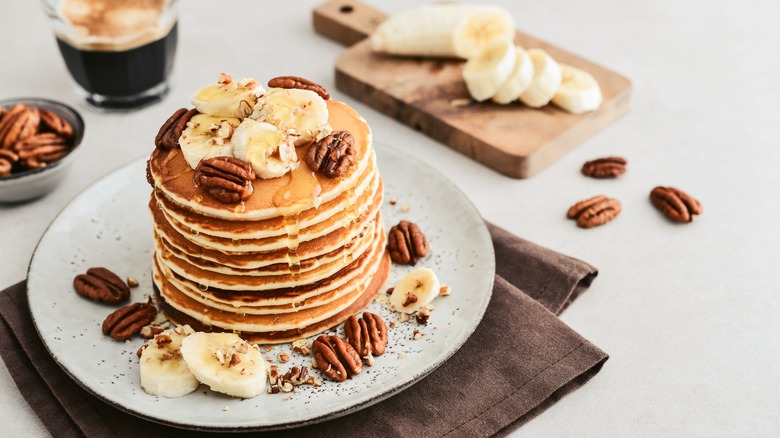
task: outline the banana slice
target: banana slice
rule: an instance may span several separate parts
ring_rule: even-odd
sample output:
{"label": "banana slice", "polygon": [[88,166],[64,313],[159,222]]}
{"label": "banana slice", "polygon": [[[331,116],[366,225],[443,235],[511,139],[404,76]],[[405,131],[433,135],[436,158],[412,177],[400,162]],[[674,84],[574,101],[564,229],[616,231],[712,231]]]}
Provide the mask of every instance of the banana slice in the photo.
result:
{"label": "banana slice", "polygon": [[238,118],[218,117],[205,114],[197,114],[187,123],[187,127],[182,133],[179,140],[183,155],[187,163],[194,169],[202,159],[220,156],[233,156],[233,145],[231,141],[234,131],[241,124]]}
{"label": "banana slice", "polygon": [[296,89],[272,88],[262,94],[254,108],[255,110],[251,118],[262,122],[266,122],[276,126],[280,131],[289,133],[295,136],[295,145],[299,146],[322,138],[333,132],[328,122],[328,115],[327,103],[318,94],[308,90]]}
{"label": "banana slice", "polygon": [[208,85],[198,90],[191,98],[191,102],[196,108],[201,113],[219,117],[245,118],[251,114],[260,94],[265,90],[253,78],[245,78],[235,81],[229,76],[223,73],[217,83]]}
{"label": "banana slice", "polygon": [[531,83],[525,91],[519,98],[521,102],[530,107],[537,108],[541,107],[549,103],[560,87],[562,76],[560,67],[554,59],[542,49],[534,48],[527,50],[532,60],[535,70],[533,79]]}
{"label": "banana slice", "polygon": [[499,89],[509,78],[513,71],[515,63],[516,53],[512,43],[504,41],[489,47],[466,62],[462,73],[470,94],[476,101],[484,101],[494,96]]}
{"label": "banana slice", "polygon": [[171,329],[166,330],[144,344],[139,363],[141,386],[148,394],[166,397],[179,397],[187,394],[197,389],[200,383],[190,371],[181,354],[182,341],[194,332],[188,324]]}
{"label": "banana slice", "polygon": [[586,71],[564,64],[560,64],[562,75],[562,80],[560,88],[552,99],[554,104],[571,113],[576,114],[581,114],[585,112],[596,110],[600,105],[602,101],[602,94],[598,83],[594,77]]}
{"label": "banana slice", "polygon": [[439,295],[440,289],[440,283],[435,273],[431,270],[427,268],[419,268],[409,272],[407,275],[397,282],[389,299],[392,310],[407,313],[412,313],[416,312],[433,301]]}
{"label": "banana slice", "polygon": [[234,333],[212,333],[198,332],[189,336],[182,342],[181,351],[185,362],[189,369],[201,383],[206,384],[214,391],[237,397],[250,398],[260,394],[265,390],[266,378],[265,360],[263,359],[257,346],[249,344]]}
{"label": "banana slice", "polygon": [[466,20],[461,21],[453,33],[453,47],[457,56],[467,59],[477,56],[488,48],[500,43],[512,43],[515,36],[515,24],[511,15],[504,9],[497,7],[485,7],[479,11],[468,16]]}
{"label": "banana slice", "polygon": [[492,98],[493,101],[500,104],[507,104],[517,99],[527,88],[531,84],[534,74],[534,66],[529,54],[521,47],[517,46],[515,49],[515,62],[514,69],[510,76],[498,90]]}
{"label": "banana slice", "polygon": [[294,144],[295,137],[284,133],[275,126],[269,123],[256,121],[252,119],[245,119],[234,132],[232,138],[233,156],[250,163],[256,175],[264,179],[277,178],[296,168],[299,164]]}

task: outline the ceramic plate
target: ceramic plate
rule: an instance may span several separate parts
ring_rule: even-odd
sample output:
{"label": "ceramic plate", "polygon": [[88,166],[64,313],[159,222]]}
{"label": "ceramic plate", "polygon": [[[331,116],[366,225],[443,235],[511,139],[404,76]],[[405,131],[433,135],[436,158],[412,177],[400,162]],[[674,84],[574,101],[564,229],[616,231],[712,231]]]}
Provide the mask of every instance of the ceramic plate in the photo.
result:
{"label": "ceramic plate", "polygon": [[[51,355],[72,378],[91,393],[122,410],[150,420],[183,428],[213,430],[262,430],[294,427],[338,417],[374,404],[410,386],[438,367],[460,348],[478,325],[490,300],[495,264],[491,239],[482,218],[467,198],[446,178],[423,163],[389,147],[377,145],[378,163],[385,182],[385,199],[382,211],[387,228],[404,218],[419,224],[431,243],[431,253],[417,265],[434,269],[443,284],[451,286],[452,295],[435,299],[429,323],[423,327],[412,320],[401,324],[400,317],[375,300],[368,309],[381,315],[386,322],[398,321],[398,327],[390,329],[388,349],[372,367],[365,367],[360,374],[342,384],[324,380],[321,387],[300,386],[297,393],[267,394],[244,400],[218,394],[203,386],[187,396],[170,399],[148,395],[141,389],[136,351],[143,341],[137,337],[125,343],[101,335],[101,323],[114,307],[91,302],[77,295],[72,286],[73,277],[93,266],[105,266],[123,277],[131,276],[140,281],[140,287],[132,289],[132,302],[140,301],[151,292],[152,226],[147,207],[150,188],[145,181],[145,159],[140,159],[106,176],[74,199],[56,218],[41,239],[32,258],[28,278],[29,301],[35,325]],[[265,355],[285,372],[293,365],[311,366],[312,357],[291,353],[288,345],[274,346]],[[393,264],[388,286],[393,284],[412,268]],[[287,352],[292,358],[286,365],[277,362],[279,352]],[[415,328],[426,335],[420,339],[412,339]],[[312,370],[321,382],[323,376]]]}

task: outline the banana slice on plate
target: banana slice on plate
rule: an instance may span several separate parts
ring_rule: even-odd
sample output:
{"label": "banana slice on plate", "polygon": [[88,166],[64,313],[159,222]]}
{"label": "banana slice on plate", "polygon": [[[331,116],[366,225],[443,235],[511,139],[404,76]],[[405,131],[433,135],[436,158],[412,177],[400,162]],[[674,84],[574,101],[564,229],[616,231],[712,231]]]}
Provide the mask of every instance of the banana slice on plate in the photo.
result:
{"label": "banana slice on plate", "polygon": [[494,96],[504,83],[508,80],[514,69],[516,56],[514,45],[507,41],[502,41],[489,47],[474,57],[468,60],[463,68],[462,74],[470,94],[476,101],[484,101]]}
{"label": "banana slice on plate", "polygon": [[493,101],[500,104],[507,104],[517,99],[526,90],[533,80],[534,72],[534,66],[529,54],[521,47],[515,46],[515,62],[514,69],[507,80],[501,86],[492,98]]}
{"label": "banana slice on plate", "polygon": [[299,164],[294,144],[295,137],[281,131],[272,124],[251,119],[244,119],[232,135],[233,156],[250,163],[256,175],[264,179],[277,178],[296,168]]}
{"label": "banana slice on plate", "polygon": [[581,114],[585,112],[596,110],[600,105],[602,101],[602,94],[597,80],[589,73],[583,70],[564,64],[560,64],[562,75],[562,80],[560,88],[552,99],[554,104],[571,113],[576,114]]}
{"label": "banana slice on plate", "polygon": [[181,353],[189,369],[200,382],[206,384],[214,391],[242,398],[250,398],[258,395],[264,391],[267,377],[265,363],[257,346],[249,344],[234,333],[213,333],[197,332],[184,339],[181,348]]}
{"label": "banana slice on plate", "polygon": [[179,138],[179,143],[186,162],[194,169],[202,159],[220,156],[233,156],[233,145],[231,140],[235,130],[241,122],[238,118],[218,117],[206,114],[197,114],[187,123],[187,127]]}
{"label": "banana slice on plate", "polygon": [[529,107],[538,108],[548,104],[556,93],[561,85],[562,75],[560,67],[556,61],[544,50],[536,48],[532,48],[527,51],[533,62],[535,70],[533,80],[526,90],[519,97],[520,101]]}
{"label": "banana slice on plate", "polygon": [[254,108],[251,118],[258,121],[270,123],[283,132],[288,132],[296,136],[294,145],[299,146],[322,138],[330,134],[332,130],[328,122],[329,115],[326,101],[316,93],[308,90],[296,89],[272,88],[262,94]]}
{"label": "banana slice on plate", "polygon": [[139,363],[141,386],[148,394],[166,397],[179,397],[187,394],[197,389],[200,383],[189,369],[182,356],[181,351],[182,341],[194,332],[187,324],[171,329],[166,330],[146,342],[142,348],[142,352]]}
{"label": "banana slice on plate", "polygon": [[433,301],[440,294],[440,283],[436,275],[431,269],[425,268],[419,268],[411,271],[397,282],[389,298],[389,302],[392,310],[407,313],[412,313],[416,312]]}
{"label": "banana slice on plate", "polygon": [[471,14],[457,26],[453,33],[453,47],[457,56],[467,59],[477,56],[488,48],[500,43],[512,43],[515,36],[515,24],[511,15],[505,9],[490,6],[482,8],[476,12]]}
{"label": "banana slice on plate", "polygon": [[191,98],[192,103],[200,113],[221,117],[228,117],[243,118],[248,116],[253,112],[253,108],[258,99],[258,95],[265,90],[254,79],[246,78],[235,81],[230,76],[223,73],[217,83],[208,85],[198,90]]}

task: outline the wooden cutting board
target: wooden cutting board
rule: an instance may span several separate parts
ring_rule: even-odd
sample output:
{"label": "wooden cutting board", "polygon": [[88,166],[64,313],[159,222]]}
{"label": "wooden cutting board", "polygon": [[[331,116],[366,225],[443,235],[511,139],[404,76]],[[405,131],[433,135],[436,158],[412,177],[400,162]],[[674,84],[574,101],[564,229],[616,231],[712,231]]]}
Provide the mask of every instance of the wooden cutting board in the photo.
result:
{"label": "wooden cutting board", "polygon": [[605,100],[598,110],[584,115],[572,115],[551,105],[540,109],[531,109],[519,104],[502,105],[472,102],[461,75],[464,61],[399,57],[373,53],[366,38],[387,16],[381,12],[357,0],[332,0],[313,10],[313,22],[316,32],[350,47],[336,61],[336,85],[338,89],[489,167],[513,178],[527,178],[539,172],[628,111],[630,104],[631,85],[628,79],[608,69],[518,31],[515,42],[525,48],[541,47],[558,61],[578,67],[591,73],[599,82]]}

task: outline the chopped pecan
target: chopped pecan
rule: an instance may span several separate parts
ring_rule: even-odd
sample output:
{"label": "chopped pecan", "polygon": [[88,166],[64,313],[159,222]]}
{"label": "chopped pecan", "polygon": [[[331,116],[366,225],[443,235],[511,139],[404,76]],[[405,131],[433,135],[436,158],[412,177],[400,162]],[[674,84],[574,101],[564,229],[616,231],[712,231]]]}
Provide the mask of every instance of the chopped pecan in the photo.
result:
{"label": "chopped pecan", "polygon": [[354,139],[349,131],[336,131],[314,143],[310,146],[305,157],[305,161],[310,170],[319,171],[329,178],[335,178],[343,175],[355,161],[355,157],[356,151],[354,147]]}
{"label": "chopped pecan", "polygon": [[119,340],[127,340],[135,334],[140,332],[142,328],[150,323],[156,315],[157,311],[154,305],[150,302],[137,302],[118,309],[107,316],[102,325],[102,330],[103,334],[108,335],[114,339]]}
{"label": "chopped pecan", "polygon": [[674,187],[670,187],[657,186],[650,193],[650,199],[653,205],[667,216],[671,220],[676,222],[687,223],[693,221],[693,216],[701,214],[703,210],[701,203],[683,191]]}
{"label": "chopped pecan", "polygon": [[224,203],[236,203],[248,199],[253,191],[252,182],[256,177],[251,165],[247,162],[233,157],[213,157],[201,161],[196,168],[194,176],[194,183],[199,186],[217,200]]}
{"label": "chopped pecan", "polygon": [[55,133],[50,132],[33,135],[14,144],[13,148],[18,153],[20,161],[25,167],[30,169],[42,167],[60,159],[67,155],[69,150],[66,139]]}
{"label": "chopped pecan", "polygon": [[351,345],[337,336],[329,336],[321,335],[312,343],[312,349],[317,367],[321,371],[332,380],[339,382],[343,381],[352,375],[357,374],[362,370],[362,365],[361,358]]}
{"label": "chopped pecan", "polygon": [[18,155],[14,152],[10,150],[4,149],[0,149],[0,177],[7,176],[11,174],[16,164],[19,160]]}
{"label": "chopped pecan", "polygon": [[608,223],[616,217],[621,211],[621,204],[619,200],[601,195],[600,195],[581,201],[570,207],[567,213],[567,218],[572,219],[576,219],[577,226],[584,228],[590,228]]}
{"label": "chopped pecan", "polygon": [[40,112],[35,108],[28,107],[22,104],[17,104],[7,112],[0,123],[0,149],[9,149],[16,143],[33,135],[37,132],[40,124]]}
{"label": "chopped pecan", "polygon": [[174,149],[179,147],[179,138],[186,127],[187,122],[195,115],[199,112],[195,109],[187,110],[185,107],[178,110],[162,125],[155,138],[155,146],[164,149]]}
{"label": "chopped pecan", "polygon": [[384,353],[388,342],[388,329],[381,317],[373,313],[368,312],[364,312],[360,320],[353,315],[346,322],[344,328],[348,341],[360,356],[365,359],[370,355],[380,356]]}
{"label": "chopped pecan", "polygon": [[153,338],[163,332],[167,327],[167,322],[164,326],[163,324],[152,323],[142,327],[139,333],[143,338],[148,339]]}
{"label": "chopped pecan", "polygon": [[409,264],[414,265],[422,258],[426,256],[429,249],[429,243],[424,235],[416,224],[406,221],[400,221],[397,225],[391,228],[388,234],[388,241],[387,246],[392,261],[401,264]]}
{"label": "chopped pecan", "polygon": [[268,86],[272,88],[282,88],[291,89],[289,88],[303,89],[315,92],[321,97],[327,101],[330,97],[328,91],[322,86],[307,79],[295,76],[279,76],[268,81]]}
{"label": "chopped pecan", "polygon": [[590,177],[602,179],[605,178],[613,178],[623,174],[626,172],[626,168],[627,160],[621,157],[612,156],[591,160],[584,163],[581,170],[582,174]]}
{"label": "chopped pecan", "polygon": [[98,267],[87,269],[86,274],[80,274],[75,277],[73,282],[76,292],[80,295],[95,301],[99,301],[111,304],[115,304],[127,300],[130,295],[129,287],[115,274],[106,268]]}
{"label": "chopped pecan", "polygon": [[40,109],[40,119],[41,125],[49,131],[58,135],[66,139],[69,139],[73,137],[74,133],[72,126],[66,121],[58,115],[52,111],[44,109]]}

